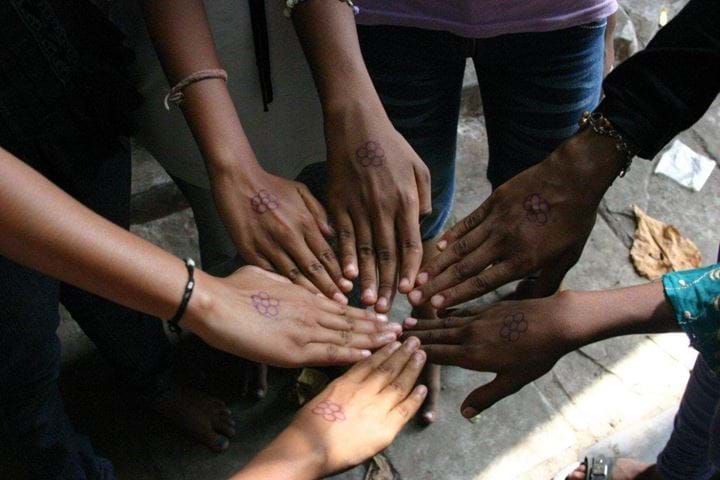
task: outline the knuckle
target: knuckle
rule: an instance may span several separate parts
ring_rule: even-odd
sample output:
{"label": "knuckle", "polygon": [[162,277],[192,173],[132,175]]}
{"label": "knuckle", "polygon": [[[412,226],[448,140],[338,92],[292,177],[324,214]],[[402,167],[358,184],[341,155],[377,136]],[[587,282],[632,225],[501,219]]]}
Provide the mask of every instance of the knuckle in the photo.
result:
{"label": "knuckle", "polygon": [[290,280],[294,282],[298,279],[300,278],[301,274],[299,269],[295,267],[293,268],[292,268],[287,272],[287,276]]}
{"label": "knuckle", "polygon": [[307,270],[312,276],[316,276],[324,272],[324,266],[320,263],[316,261],[314,261],[307,265]]}
{"label": "knuckle", "polygon": [[[345,316],[347,317],[343,317],[345,321],[349,327],[349,331],[352,332],[354,331],[356,327],[356,323],[354,318]],[[347,312],[343,312],[343,316],[345,313]]]}
{"label": "knuckle", "polygon": [[489,285],[486,277],[483,274],[473,277],[471,284],[473,289],[477,291],[485,291],[488,289]]}
{"label": "knuckle", "polygon": [[366,244],[362,244],[357,246],[358,253],[359,257],[363,259],[367,259],[369,257],[373,257],[375,252],[372,246],[373,245]]}
{"label": "knuckle", "polygon": [[467,239],[461,238],[454,242],[452,246],[453,252],[457,257],[464,257],[469,251],[469,247]]}
{"label": "knuckle", "polygon": [[325,260],[328,261],[334,261],[336,260],[336,256],[333,250],[328,248],[324,250],[320,253],[320,257]]}
{"label": "knuckle", "polygon": [[396,381],[394,381],[387,387],[391,390],[397,393],[404,391],[404,387],[400,382]]}
{"label": "knuckle", "polygon": [[391,374],[393,370],[391,366],[390,365],[386,363],[382,363],[376,367],[377,372],[383,375],[387,375]]}
{"label": "knuckle", "polygon": [[404,239],[401,244],[402,249],[406,252],[411,252],[413,253],[420,252],[421,248],[420,244],[417,240],[411,239]]}
{"label": "knuckle", "polygon": [[350,229],[344,228],[339,228],[337,231],[337,235],[339,240],[344,241],[353,239],[353,233]]}
{"label": "knuckle", "polygon": [[347,345],[349,342],[350,344],[351,336],[350,332],[346,331],[339,331],[340,342],[344,345]]}
{"label": "knuckle", "polygon": [[390,263],[395,261],[395,256],[391,250],[385,248],[381,248],[377,250],[376,255],[379,263],[384,264]]}
{"label": "knuckle", "polygon": [[405,419],[409,418],[410,414],[409,410],[406,406],[402,404],[398,406],[397,405],[396,410],[401,417],[401,418]]}
{"label": "knuckle", "polygon": [[326,351],[327,357],[330,362],[334,362],[338,360],[339,356],[339,349],[337,346],[333,345],[328,345],[326,349]]}
{"label": "knuckle", "polygon": [[469,275],[469,267],[463,262],[459,262],[454,264],[453,265],[451,271],[455,280],[460,281],[465,280]]}

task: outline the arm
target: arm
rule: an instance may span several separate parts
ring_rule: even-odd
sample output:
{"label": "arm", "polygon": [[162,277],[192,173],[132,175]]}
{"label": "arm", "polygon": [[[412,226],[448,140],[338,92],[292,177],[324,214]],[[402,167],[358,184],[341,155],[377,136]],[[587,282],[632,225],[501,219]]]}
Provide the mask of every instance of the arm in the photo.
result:
{"label": "arm", "polygon": [[[624,160],[614,148],[614,141],[584,129],[555,150],[546,160],[522,173],[501,187],[477,210],[449,230],[437,245],[443,251],[428,264],[424,275],[419,276],[419,288],[410,295],[414,305],[434,297],[433,305],[444,308],[487,293],[504,284],[540,270],[540,277],[528,296],[545,296],[556,291],[565,274],[578,260],[593,224],[598,204],[620,170]],[[710,0],[692,0],[678,16],[658,33],[648,47],[619,66],[604,82],[606,97],[598,108],[628,140],[640,149],[640,155],[651,159],[673,136],[694,123],[705,111],[720,90],[720,31],[716,28],[720,15],[720,3]],[[540,234],[545,239],[541,245],[535,241]]]}
{"label": "arm", "polygon": [[341,261],[346,278],[360,277],[362,300],[367,305],[375,305],[376,311],[385,312],[390,310],[398,283],[400,292],[407,293],[411,290],[422,259],[420,216],[431,212],[430,181],[428,169],[412,148],[390,123],[363,61],[352,11],[347,5],[336,0],[311,0],[303,3],[293,9],[293,21],[313,73],[323,107],[329,166],[329,207],[338,231]]}
{"label": "arm", "polygon": [[[343,278],[336,258],[325,237],[333,235],[324,209],[303,184],[267,174],[258,163],[242,127],[225,82],[218,78],[192,84],[184,89],[183,112],[205,159],[217,208],[239,252],[246,262],[284,275],[314,292],[320,291],[330,298],[346,303],[344,293],[352,288],[351,283]],[[200,70],[221,68],[205,13],[202,0],[144,0],[142,4],[148,29],[168,79],[171,85]]]}
{"label": "arm", "polygon": [[[159,248],[102,218],[73,199],[35,171],[0,148],[0,254],[29,267],[128,307],[163,318],[172,317],[176,312],[187,281],[187,274],[183,262]],[[396,327],[378,321],[388,319],[364,310],[348,308],[292,285],[286,279],[253,267],[247,267],[226,278],[215,278],[197,269],[195,276],[195,288],[181,324],[214,347],[252,360],[284,367],[311,364],[353,363],[370,355],[369,350],[393,341],[398,331]]]}
{"label": "arm", "polygon": [[620,335],[660,333],[680,330],[671,305],[666,299],[661,281],[644,285],[607,291],[585,292],[563,291],[551,297],[513,302],[503,302],[480,310],[465,312],[441,320],[406,321],[407,332],[422,340],[430,361],[440,364],[449,364],[480,371],[496,372],[497,376],[489,383],[474,390],[463,403],[461,411],[466,418],[471,418],[549,371],[562,356],[585,345]]}
{"label": "arm", "polygon": [[416,338],[410,338],[401,346],[399,342],[389,345],[369,358],[357,364],[344,375],[333,382],[301,410],[287,429],[235,476],[232,480],[311,480],[321,478],[353,467],[386,448],[418,409],[427,393],[427,388],[415,384],[426,358],[424,352],[418,351],[419,343]]}

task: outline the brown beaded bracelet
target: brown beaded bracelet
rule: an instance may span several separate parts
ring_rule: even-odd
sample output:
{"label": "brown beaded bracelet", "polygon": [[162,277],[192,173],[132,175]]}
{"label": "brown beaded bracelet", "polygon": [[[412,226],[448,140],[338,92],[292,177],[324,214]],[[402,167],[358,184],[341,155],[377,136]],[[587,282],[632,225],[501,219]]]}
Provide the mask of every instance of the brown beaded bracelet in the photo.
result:
{"label": "brown beaded bracelet", "polygon": [[618,132],[610,121],[600,112],[591,112],[587,111],[583,113],[579,123],[581,130],[589,127],[597,134],[612,138],[615,142],[616,149],[624,155],[625,161],[618,176],[623,178],[629,170],[633,159],[637,154],[639,149],[625,140],[623,136]]}

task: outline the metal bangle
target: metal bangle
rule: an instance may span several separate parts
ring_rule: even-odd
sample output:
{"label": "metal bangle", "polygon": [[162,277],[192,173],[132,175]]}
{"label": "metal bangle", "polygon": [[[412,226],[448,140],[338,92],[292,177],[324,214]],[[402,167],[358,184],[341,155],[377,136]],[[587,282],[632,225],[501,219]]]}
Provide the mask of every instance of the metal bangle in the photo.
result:
{"label": "metal bangle", "polygon": [[629,170],[633,159],[637,154],[639,149],[624,139],[624,137],[619,133],[608,119],[600,112],[593,112],[585,111],[579,122],[580,129],[591,128],[597,134],[609,137],[615,141],[616,149],[624,155],[624,163],[618,176],[623,178]]}
{"label": "metal bangle", "polygon": [[195,261],[191,258],[186,258],[185,263],[188,274],[188,280],[178,309],[174,316],[167,322],[170,331],[178,334],[181,332],[181,328],[178,324],[182,318],[186,310],[194,290],[195,283],[194,279]]}

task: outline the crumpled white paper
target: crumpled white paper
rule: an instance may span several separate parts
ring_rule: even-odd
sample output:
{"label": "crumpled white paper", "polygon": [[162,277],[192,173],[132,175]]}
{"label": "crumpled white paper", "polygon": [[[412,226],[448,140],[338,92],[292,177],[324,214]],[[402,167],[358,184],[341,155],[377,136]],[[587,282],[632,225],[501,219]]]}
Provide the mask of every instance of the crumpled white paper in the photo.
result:
{"label": "crumpled white paper", "polygon": [[716,162],[696,152],[679,140],[675,140],[670,148],[662,156],[655,170],[655,174],[662,174],[674,180],[685,187],[693,190],[699,192],[702,188],[710,176],[716,165]]}

